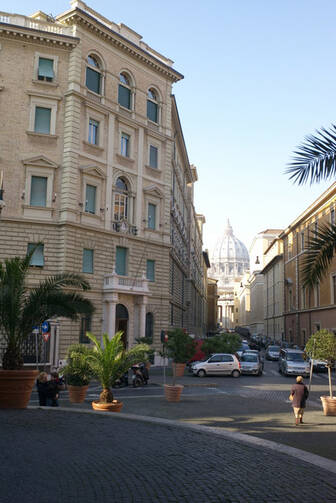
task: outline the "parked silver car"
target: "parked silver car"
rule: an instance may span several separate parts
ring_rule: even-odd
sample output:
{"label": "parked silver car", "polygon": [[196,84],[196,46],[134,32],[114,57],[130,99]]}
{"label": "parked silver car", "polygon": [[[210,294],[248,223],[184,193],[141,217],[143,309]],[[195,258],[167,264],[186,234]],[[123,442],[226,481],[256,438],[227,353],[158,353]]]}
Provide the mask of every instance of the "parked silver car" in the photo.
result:
{"label": "parked silver car", "polygon": [[271,345],[267,347],[265,354],[265,358],[268,360],[279,360],[280,346],[276,345]]}
{"label": "parked silver car", "polygon": [[233,377],[240,377],[240,363],[238,359],[235,355],[229,354],[219,353],[213,354],[208,358],[203,360],[203,361],[192,364],[192,370],[193,374],[203,378],[207,375],[230,375]]}
{"label": "parked silver car", "polygon": [[248,351],[243,353],[240,359],[241,369],[241,373],[244,374],[250,374],[260,376],[262,375],[263,366],[260,357],[259,359],[259,355]]}
{"label": "parked silver car", "polygon": [[307,360],[304,359],[304,352],[300,350],[294,349],[281,349],[279,359],[279,372],[285,375],[306,375],[306,376],[310,374],[310,366],[309,359]]}

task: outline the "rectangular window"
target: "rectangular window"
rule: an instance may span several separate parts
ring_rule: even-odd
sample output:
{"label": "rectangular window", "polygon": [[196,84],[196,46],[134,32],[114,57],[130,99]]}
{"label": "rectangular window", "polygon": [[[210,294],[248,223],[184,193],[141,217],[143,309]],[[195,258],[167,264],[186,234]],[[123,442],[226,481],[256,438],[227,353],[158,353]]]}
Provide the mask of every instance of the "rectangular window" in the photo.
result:
{"label": "rectangular window", "polygon": [[293,246],[293,235],[291,232],[288,236],[288,259],[292,258]]}
{"label": "rectangular window", "polygon": [[152,229],[156,229],[156,205],[149,203],[148,206],[148,228]]}
{"label": "rectangular window", "polygon": [[121,155],[127,157],[129,157],[129,150],[130,136],[124,133],[122,133],[121,138]]}
{"label": "rectangular window", "polygon": [[49,108],[39,107],[35,107],[35,114],[34,131],[37,133],[50,134],[51,111],[51,109]]}
{"label": "rectangular window", "polygon": [[30,202],[30,206],[46,207],[47,195],[47,177],[32,176],[31,179]]}
{"label": "rectangular window", "polygon": [[88,315],[81,318],[79,342],[83,344],[88,344],[92,341],[86,336],[86,332],[91,332],[91,321],[92,323],[91,315]]}
{"label": "rectangular window", "polygon": [[147,118],[153,122],[158,123],[158,105],[155,103],[149,100],[147,100]]}
{"label": "rectangular window", "polygon": [[320,303],[320,287],[321,286],[317,285],[314,290],[315,302],[315,307],[319,307]]}
{"label": "rectangular window", "polygon": [[85,273],[93,274],[94,270],[93,269],[93,264],[94,250],[92,249],[85,249],[84,247],[83,251],[82,266],[82,272]]}
{"label": "rectangular window", "polygon": [[85,208],[85,212],[92,213],[90,214],[95,214],[96,212],[96,186],[94,186],[87,184],[86,187],[86,195]]}
{"label": "rectangular window", "polygon": [[155,280],[155,261],[153,260],[147,260],[146,274],[146,278],[150,281],[154,282]]}
{"label": "rectangular window", "polygon": [[149,163],[150,167],[154,168],[158,168],[158,148],[152,145],[150,145],[149,158]]}
{"label": "rectangular window", "polygon": [[332,288],[333,300],[333,304],[336,304],[336,275],[333,275],[332,278]]}
{"label": "rectangular window", "polygon": [[301,294],[301,308],[304,309],[306,308],[306,288],[302,287]]}
{"label": "rectangular window", "polygon": [[124,276],[128,275],[127,274],[127,248],[117,246],[116,249],[116,264],[115,268],[116,274]]}
{"label": "rectangular window", "polygon": [[[31,258],[30,265],[31,266],[43,267],[44,265],[44,245],[40,244],[35,250]],[[27,249],[27,254],[31,252],[34,247],[35,249],[36,243],[29,243]]]}
{"label": "rectangular window", "polygon": [[301,251],[304,251],[305,243],[304,236],[304,232],[302,231],[300,235],[301,241]]}
{"label": "rectangular window", "polygon": [[96,121],[90,118],[89,123],[88,142],[94,145],[98,145],[99,143],[99,122]]}
{"label": "rectangular window", "polygon": [[131,109],[131,90],[119,84],[118,95],[118,103],[122,106],[128,109]]}
{"label": "rectangular window", "polygon": [[330,221],[332,225],[335,225],[335,210],[333,206],[330,211]]}
{"label": "rectangular window", "polygon": [[43,58],[44,57],[39,57],[38,70],[38,80],[42,80],[50,82],[53,80],[54,76],[54,71],[53,67],[55,62],[51,59]]}
{"label": "rectangular window", "polygon": [[317,237],[318,229],[318,223],[317,219],[314,223],[314,236]]}

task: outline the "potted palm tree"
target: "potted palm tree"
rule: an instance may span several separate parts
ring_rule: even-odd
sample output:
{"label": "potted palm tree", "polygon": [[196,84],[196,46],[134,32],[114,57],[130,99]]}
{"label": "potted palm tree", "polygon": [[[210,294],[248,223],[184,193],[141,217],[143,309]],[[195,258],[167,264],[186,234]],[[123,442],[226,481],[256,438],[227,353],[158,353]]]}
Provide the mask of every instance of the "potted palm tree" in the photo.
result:
{"label": "potted palm tree", "polygon": [[80,293],[65,291],[64,287],[85,290],[90,288],[89,284],[79,274],[65,273],[48,277],[33,288],[28,289],[26,282],[31,258],[36,248],[35,248],[23,258],[17,257],[6,259],[4,263],[0,263],[0,332],[3,337],[5,347],[0,374],[0,408],[25,408],[29,401],[32,389],[38,372],[34,370],[28,370],[24,368],[24,362],[22,352],[24,340],[31,334],[33,326],[40,325],[45,321],[55,316],[62,316],[73,320],[77,319],[78,313],[84,313],[88,314],[93,312],[93,306],[89,299],[84,298]]}
{"label": "potted palm tree", "polygon": [[91,348],[83,344],[74,344],[69,347],[67,353],[67,359],[66,357],[67,364],[60,370],[60,374],[66,378],[68,393],[69,391],[69,399],[71,403],[80,403],[84,402],[89,383],[92,378],[92,370],[88,362],[87,356],[91,353]]}
{"label": "potted palm tree", "polygon": [[96,336],[88,332],[86,334],[93,344],[90,352],[87,356],[87,361],[92,371],[92,375],[98,379],[103,389],[99,397],[99,401],[92,401],[92,408],[96,410],[118,412],[122,409],[123,403],[115,399],[112,391],[112,387],[116,380],[120,378],[131,366],[140,361],[144,360],[149,349],[147,345],[143,344],[139,344],[126,351],[122,339],[123,332],[119,331],[110,340],[107,334],[103,334],[101,343]]}
{"label": "potted palm tree", "polygon": [[329,385],[329,396],[322,396],[320,397],[323,407],[324,415],[336,415],[336,397],[333,397],[331,374],[331,369],[336,360],[336,336],[331,332],[325,329],[322,329],[311,336],[306,345],[305,351],[310,358],[319,360],[323,360],[327,362]]}
{"label": "potted palm tree", "polygon": [[168,357],[172,359],[173,377],[172,385],[165,384],[164,388],[166,397],[168,401],[175,402],[179,401],[183,389],[183,385],[176,384],[176,377],[181,377],[184,373],[186,362],[190,360],[194,354],[196,346],[195,342],[189,334],[183,329],[176,329],[168,332],[168,340],[165,344],[165,350]]}

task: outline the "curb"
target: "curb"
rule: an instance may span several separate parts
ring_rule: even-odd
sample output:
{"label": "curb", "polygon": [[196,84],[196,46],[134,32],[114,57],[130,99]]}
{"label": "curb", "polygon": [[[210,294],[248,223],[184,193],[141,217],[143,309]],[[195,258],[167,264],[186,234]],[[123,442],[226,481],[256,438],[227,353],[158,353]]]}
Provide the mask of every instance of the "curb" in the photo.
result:
{"label": "curb", "polygon": [[[216,387],[219,385],[216,383],[197,383],[191,384],[187,383],[187,384],[182,383],[178,383],[185,387]],[[162,383],[152,383],[150,384],[154,384],[157,386],[163,387],[165,385]]]}
{"label": "curb", "polygon": [[272,441],[263,439],[245,434],[234,432],[219,428],[193,424],[179,421],[160,418],[122,413],[116,413],[96,411],[88,409],[71,408],[61,407],[54,407],[28,406],[27,409],[33,410],[42,409],[42,410],[79,413],[101,415],[114,419],[124,419],[149,423],[192,430],[202,434],[213,435],[231,440],[237,442],[249,444],[249,445],[267,449],[280,453],[285,454],[328,471],[332,473],[336,474],[336,461],[299,449]]}

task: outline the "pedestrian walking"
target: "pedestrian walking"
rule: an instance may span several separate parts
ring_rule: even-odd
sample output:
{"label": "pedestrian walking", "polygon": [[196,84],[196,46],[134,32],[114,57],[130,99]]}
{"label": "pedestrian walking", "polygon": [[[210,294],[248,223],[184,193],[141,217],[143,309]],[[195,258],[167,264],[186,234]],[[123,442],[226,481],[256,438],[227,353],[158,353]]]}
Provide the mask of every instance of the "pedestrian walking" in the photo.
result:
{"label": "pedestrian walking", "polygon": [[39,405],[42,406],[46,406],[47,404],[48,392],[48,384],[49,386],[48,378],[48,374],[45,372],[41,372],[38,377],[36,383],[39,399]]}
{"label": "pedestrian walking", "polygon": [[308,388],[304,384],[302,375],[296,378],[296,383],[292,387],[290,397],[291,397],[293,410],[295,417],[295,424],[296,426],[303,423],[303,416],[304,410],[309,393]]}
{"label": "pedestrian walking", "polygon": [[60,404],[58,404],[59,392],[59,376],[57,372],[52,372],[50,377],[50,381],[48,381],[47,392],[47,405],[50,406],[56,407]]}

